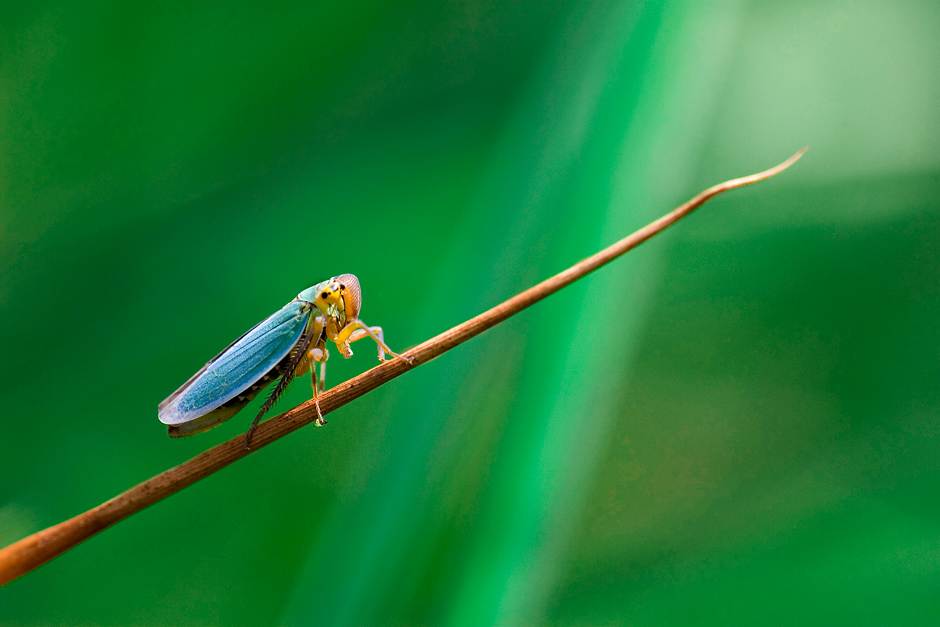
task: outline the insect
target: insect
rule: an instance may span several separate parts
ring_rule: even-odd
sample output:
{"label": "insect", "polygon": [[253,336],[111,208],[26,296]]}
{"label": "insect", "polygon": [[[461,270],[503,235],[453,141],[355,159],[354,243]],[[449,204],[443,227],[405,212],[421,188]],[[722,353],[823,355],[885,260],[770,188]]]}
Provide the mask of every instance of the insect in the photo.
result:
{"label": "insect", "polygon": [[[325,390],[325,370],[328,357],[327,341],[332,341],[346,359],[352,356],[351,343],[370,336],[377,344],[379,361],[384,362],[387,353],[410,362],[384,344],[382,327],[369,327],[357,317],[362,306],[359,280],[350,273],[331,278],[303,291],[292,301],[241,336],[215,357],[158,406],[158,418],[167,426],[170,437],[182,437],[204,432],[226,421],[242,409],[263,389],[275,380],[279,380],[246,433],[245,447],[249,448],[251,436],[263,415],[271,408],[294,378],[310,372],[317,413],[316,426],[326,425],[316,397]],[[319,380],[316,374],[316,363],[320,368]]]}

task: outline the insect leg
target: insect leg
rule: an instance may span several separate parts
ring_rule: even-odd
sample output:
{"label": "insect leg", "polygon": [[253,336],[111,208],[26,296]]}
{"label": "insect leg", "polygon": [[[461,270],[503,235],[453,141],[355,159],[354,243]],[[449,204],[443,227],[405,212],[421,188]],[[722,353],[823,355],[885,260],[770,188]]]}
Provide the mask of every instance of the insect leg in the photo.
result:
{"label": "insect leg", "polygon": [[[315,426],[320,427],[328,423],[323,416],[319,405],[318,394],[324,391],[325,381],[325,365],[329,355],[325,345],[326,340],[325,335],[326,326],[323,317],[318,316],[314,322],[315,326],[315,335],[317,339],[314,346],[307,351],[307,357],[310,367],[311,382],[313,390],[313,398],[317,412],[317,417],[315,420]],[[316,374],[316,363],[320,362],[320,376],[318,382]]]}
{"label": "insect leg", "polygon": [[320,386],[319,382],[317,381],[316,370],[315,366],[310,368],[311,381],[313,392],[313,399],[317,413],[317,417],[314,422],[315,426],[320,427],[327,423],[326,419],[323,417],[318,400],[318,390]]}
{"label": "insect leg", "polygon": [[[318,393],[323,392],[325,372],[325,365],[328,354],[324,348],[321,348],[323,341],[321,337],[317,347],[312,348],[307,351],[310,368],[311,383],[313,391],[313,398],[317,412],[317,417],[314,425],[319,427],[325,425],[327,422],[323,416],[318,401]],[[320,377],[318,382],[316,372],[316,362],[320,362]]]}
{"label": "insect leg", "polygon": [[[334,341],[338,344],[346,341],[355,341],[366,336],[370,337],[377,343],[379,350],[380,360],[384,361],[384,353],[388,353],[409,363],[413,362],[411,358],[406,358],[392,350],[383,340],[381,327],[370,327],[357,318],[347,322],[343,330],[339,333]],[[365,335],[357,333],[361,330]],[[352,336],[358,334],[354,340]]]}
{"label": "insect leg", "polygon": [[[263,404],[247,433],[244,446],[245,450],[250,450],[251,437],[262,417],[276,402],[286,389],[300,368],[307,353],[307,348],[315,337],[319,343],[322,339],[323,324],[319,318],[312,323],[308,325],[295,346],[285,359],[287,363],[284,371],[274,389]],[[317,403],[317,410],[319,415],[319,407]]]}
{"label": "insect leg", "polygon": [[[381,327],[371,327],[371,330],[383,341],[381,345],[377,343],[378,355],[379,362],[385,362],[385,351],[383,347],[384,341],[383,333]],[[363,328],[358,328],[348,337],[348,343],[352,343],[364,338],[370,337]]]}

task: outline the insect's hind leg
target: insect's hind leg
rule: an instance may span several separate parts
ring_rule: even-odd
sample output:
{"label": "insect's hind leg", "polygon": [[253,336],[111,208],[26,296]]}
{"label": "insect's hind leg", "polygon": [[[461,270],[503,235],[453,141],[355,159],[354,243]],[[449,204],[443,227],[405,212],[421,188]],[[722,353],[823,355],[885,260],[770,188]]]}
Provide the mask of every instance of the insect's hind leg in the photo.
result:
{"label": "insect's hind leg", "polygon": [[[283,369],[279,380],[274,389],[263,404],[247,432],[244,445],[245,450],[250,450],[252,436],[264,414],[275,404],[294,377],[305,372],[305,368],[309,368],[313,374],[312,360],[318,348],[308,349],[314,336],[319,343],[323,328],[322,319],[318,317],[306,327],[299,341],[278,368],[279,370]],[[316,396],[316,385],[314,385],[314,396],[318,416],[317,422],[324,421]],[[320,352],[325,360],[326,354],[324,349]]]}

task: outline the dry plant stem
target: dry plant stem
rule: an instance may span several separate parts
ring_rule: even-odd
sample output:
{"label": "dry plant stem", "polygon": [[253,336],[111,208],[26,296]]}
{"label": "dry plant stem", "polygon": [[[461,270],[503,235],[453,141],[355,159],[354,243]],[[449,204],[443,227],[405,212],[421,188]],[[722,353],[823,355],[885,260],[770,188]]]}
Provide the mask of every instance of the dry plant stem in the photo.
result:
{"label": "dry plant stem", "polygon": [[[0,550],[0,586],[36,568],[106,528],[314,421],[317,415],[313,400],[259,424],[254,434],[250,452],[244,448],[244,436],[240,435],[207,451],[132,488],[99,506],[69,520],[34,534]],[[382,364],[321,394],[318,399],[322,413],[327,414],[413,368],[431,360],[590,273],[644,242],[690,213],[713,197],[725,191],[764,180],[786,169],[804,153],[805,147],[782,164],[760,173],[728,181],[710,188],[665,216],[618,242],[512,298],[406,352],[412,363],[397,359]]]}

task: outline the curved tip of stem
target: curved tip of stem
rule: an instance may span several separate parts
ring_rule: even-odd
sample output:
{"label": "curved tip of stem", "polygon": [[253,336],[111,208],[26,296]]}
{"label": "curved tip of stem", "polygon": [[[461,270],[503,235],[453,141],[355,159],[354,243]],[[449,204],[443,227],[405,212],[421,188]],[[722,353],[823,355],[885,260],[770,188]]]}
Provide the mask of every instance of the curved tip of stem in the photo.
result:
{"label": "curved tip of stem", "polygon": [[787,168],[801,158],[804,153],[808,150],[809,146],[805,146],[800,149],[792,156],[777,167],[778,171],[781,171]]}
{"label": "curved tip of stem", "polygon": [[779,173],[788,168],[803,156],[803,154],[808,150],[808,146],[804,146],[788,159],[776,166],[758,174],[752,175],[756,180],[763,180]]}
{"label": "curved tip of stem", "polygon": [[765,180],[785,170],[802,157],[803,154],[809,149],[806,145],[785,161],[771,168],[761,172],[747,176],[730,180],[715,186],[702,194],[710,197],[718,193],[732,189],[748,185]]}

